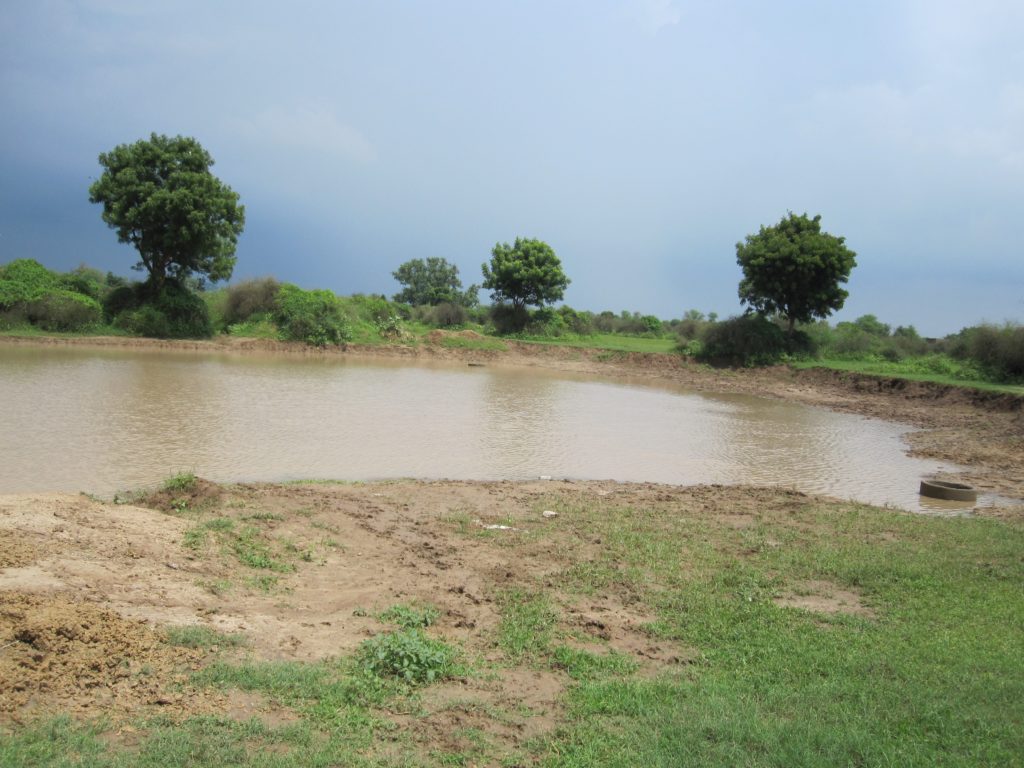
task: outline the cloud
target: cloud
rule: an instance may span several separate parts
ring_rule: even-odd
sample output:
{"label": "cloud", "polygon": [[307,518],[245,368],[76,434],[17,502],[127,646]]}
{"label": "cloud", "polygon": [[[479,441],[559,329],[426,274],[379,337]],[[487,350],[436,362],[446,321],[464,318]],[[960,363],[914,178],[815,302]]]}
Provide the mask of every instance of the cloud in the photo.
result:
{"label": "cloud", "polygon": [[276,108],[259,113],[249,118],[231,121],[229,127],[239,138],[253,144],[296,150],[306,154],[367,164],[375,161],[377,156],[373,145],[358,129],[340,119],[330,108],[322,105],[308,105],[288,109]]}
{"label": "cloud", "polygon": [[816,134],[827,137],[844,136],[878,148],[933,157],[957,158],[1016,173],[1024,168],[1024,85],[1008,83],[992,88],[953,86],[936,82],[916,87],[901,87],[885,82],[858,84],[845,88],[818,91],[803,111]]}
{"label": "cloud", "polygon": [[681,12],[671,0],[638,0],[635,12],[640,25],[651,35],[656,34],[665,27],[674,26],[680,23],[682,16]]}

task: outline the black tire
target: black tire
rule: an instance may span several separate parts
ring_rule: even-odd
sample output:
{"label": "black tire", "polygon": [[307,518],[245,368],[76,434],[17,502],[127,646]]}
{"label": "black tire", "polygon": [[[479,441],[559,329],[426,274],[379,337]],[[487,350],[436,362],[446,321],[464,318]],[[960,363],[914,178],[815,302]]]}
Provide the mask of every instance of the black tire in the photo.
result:
{"label": "black tire", "polygon": [[977,500],[977,491],[969,485],[936,480],[922,480],[920,486],[920,494],[929,497],[947,500],[972,502]]}

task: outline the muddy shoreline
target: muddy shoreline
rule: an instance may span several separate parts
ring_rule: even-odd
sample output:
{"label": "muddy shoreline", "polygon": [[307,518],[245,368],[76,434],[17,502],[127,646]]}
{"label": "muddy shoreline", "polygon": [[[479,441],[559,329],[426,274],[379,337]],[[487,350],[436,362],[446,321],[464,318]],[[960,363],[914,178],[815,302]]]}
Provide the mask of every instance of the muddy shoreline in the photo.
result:
{"label": "muddy shoreline", "polygon": [[[981,491],[1024,501],[1024,396],[822,369],[797,370],[786,366],[758,369],[713,369],[671,354],[625,353],[503,340],[504,349],[476,349],[471,347],[484,339],[473,332],[434,332],[418,344],[348,345],[343,348],[316,349],[303,344],[260,339],[164,340],[117,337],[0,337],[0,344],[14,346],[179,352],[189,354],[272,355],[373,360],[430,361],[541,369],[624,380],[634,384],[665,383],[699,392],[751,394],[917,426],[906,438],[912,455],[948,461],[966,468],[961,474],[942,474],[941,479],[970,483]],[[469,346],[449,346],[453,342]]]}

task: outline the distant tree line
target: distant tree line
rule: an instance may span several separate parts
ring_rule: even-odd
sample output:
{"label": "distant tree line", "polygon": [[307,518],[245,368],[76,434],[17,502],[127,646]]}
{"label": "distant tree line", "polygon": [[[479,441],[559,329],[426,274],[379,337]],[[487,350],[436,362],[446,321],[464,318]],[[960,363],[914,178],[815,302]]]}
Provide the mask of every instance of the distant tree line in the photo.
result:
{"label": "distant tree line", "polygon": [[[35,327],[47,331],[104,331],[156,337],[204,337],[220,332],[298,340],[317,345],[341,344],[354,338],[407,339],[410,325],[443,328],[474,326],[485,332],[527,338],[614,334],[677,339],[680,352],[708,362],[732,365],[770,364],[784,359],[815,356],[890,361],[921,357],[938,370],[952,359],[975,365],[978,375],[1005,381],[1024,379],[1024,329],[1015,324],[974,326],[941,340],[922,339],[912,326],[891,328],[870,314],[831,327],[825,319],[845,304],[847,281],[857,258],[841,238],[821,230],[821,217],[791,214],[736,243],[736,257],[743,274],[737,292],[747,312],[720,322],[715,314],[691,310],[671,321],[638,312],[591,312],[560,305],[570,281],[552,247],[542,240],[521,237],[494,245],[490,260],[481,264],[482,282],[464,289],[457,266],[440,257],[414,258],[398,266],[392,274],[402,289],[392,297],[355,295],[345,299],[328,290],[306,290],[270,277],[248,280],[217,290],[207,290],[208,284],[230,279],[236,262],[235,249],[245,223],[245,210],[235,192],[211,173],[214,158],[193,138],[152,134],[150,138],[118,146],[98,157],[103,173],[89,188],[89,200],[102,206],[102,218],[140,257],[134,267],[146,276],[136,282],[83,266],[66,273],[53,272],[31,259],[18,259],[0,267],[0,328]],[[490,290],[491,305],[480,306],[479,290]]]}

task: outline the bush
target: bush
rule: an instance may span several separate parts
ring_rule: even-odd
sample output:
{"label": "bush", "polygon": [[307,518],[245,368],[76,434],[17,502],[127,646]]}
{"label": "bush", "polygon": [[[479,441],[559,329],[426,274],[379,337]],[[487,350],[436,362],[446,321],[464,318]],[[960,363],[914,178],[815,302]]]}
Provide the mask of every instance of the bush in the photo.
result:
{"label": "bush", "polygon": [[440,303],[431,309],[427,316],[429,324],[438,327],[445,327],[460,326],[466,323],[468,316],[466,309],[462,305],[450,303]]}
{"label": "bush", "polygon": [[947,340],[950,354],[956,358],[972,361],[982,369],[988,377],[999,381],[1012,382],[1024,379],[1024,327],[1018,324],[1008,323],[1001,327],[988,324],[967,328]]}
{"label": "bush", "polygon": [[118,316],[127,310],[135,309],[138,305],[137,286],[124,285],[114,289],[104,298],[102,306],[105,321],[112,324]]}
{"label": "bush", "polygon": [[98,270],[87,266],[83,264],[68,273],[59,276],[59,285],[67,290],[87,296],[98,302],[102,300],[108,288],[104,274]]}
{"label": "bush", "polygon": [[59,288],[57,275],[31,259],[17,259],[0,268],[0,309],[11,309],[17,304],[29,302],[42,298],[46,294]]}
{"label": "bush", "polygon": [[495,331],[498,335],[503,335],[521,332],[526,326],[530,318],[528,311],[524,308],[502,303],[496,303],[490,307],[488,319],[493,326]]}
{"label": "bush", "polygon": [[73,291],[56,289],[35,300],[25,303],[24,308],[25,317],[31,323],[45,330],[65,332],[84,330],[97,325],[101,322],[103,315],[101,306],[94,298]]}
{"label": "bush", "polygon": [[283,338],[290,340],[301,341],[317,346],[324,346],[328,344],[340,344],[351,338],[349,329],[343,318],[341,303],[335,294],[326,290],[316,290],[306,291],[292,284],[282,284],[279,290],[273,317],[281,332]]}
{"label": "bush", "polygon": [[593,314],[587,311],[579,312],[568,306],[562,306],[557,310],[568,330],[573,333],[583,336],[594,334]]}
{"label": "bush", "polygon": [[223,310],[223,325],[228,326],[246,322],[255,316],[269,315],[275,311],[277,297],[281,284],[271,276],[241,282],[226,289]]}
{"label": "bush", "polygon": [[661,320],[655,316],[651,315],[646,315],[640,318],[640,322],[644,329],[644,333],[655,335],[660,335],[664,329]]}
{"label": "bush", "polygon": [[[707,328],[701,340],[699,359],[718,365],[751,366],[775,364],[789,352],[791,345],[782,329],[761,315],[747,314],[718,323]],[[802,344],[810,344],[808,335],[798,333]]]}
{"label": "bush", "polygon": [[206,304],[202,298],[174,279],[168,279],[158,291],[148,282],[117,288],[108,295],[104,305],[104,315],[116,326],[133,334],[153,338],[206,338],[212,335],[213,329]]}
{"label": "bush", "polygon": [[554,309],[547,307],[543,307],[529,314],[529,319],[524,329],[525,333],[533,336],[548,337],[559,337],[565,334],[568,329],[562,315]]}
{"label": "bush", "polygon": [[116,327],[133,335],[151,338],[171,338],[171,328],[170,323],[166,315],[151,305],[144,306],[122,311],[114,318],[113,323]]}

